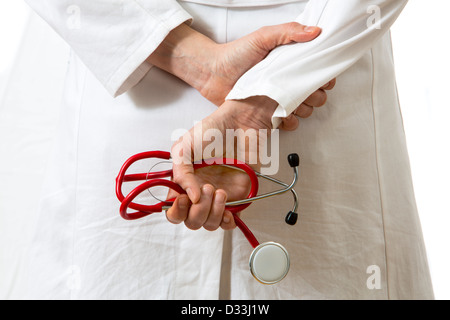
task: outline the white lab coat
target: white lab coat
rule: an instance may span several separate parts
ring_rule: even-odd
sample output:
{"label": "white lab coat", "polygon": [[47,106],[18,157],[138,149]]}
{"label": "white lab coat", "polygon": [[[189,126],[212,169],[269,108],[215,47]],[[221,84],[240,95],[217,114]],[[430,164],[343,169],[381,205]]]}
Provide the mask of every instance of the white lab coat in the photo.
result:
{"label": "white lab coat", "polygon": [[[425,250],[415,203],[400,110],[397,97],[390,38],[387,32],[407,1],[377,0],[252,1],[248,0],[156,1],[27,0],[29,4],[70,44],[74,52],[68,69],[58,141],[49,168],[28,261],[28,298],[115,299],[400,299],[433,298]],[[217,108],[193,89],[174,77],[143,62],[172,29],[184,22],[218,42],[232,41],[262,26],[294,21],[323,27],[323,34],[315,42],[287,46],[276,50],[241,78],[228,98],[239,99],[254,95],[268,95],[281,104],[273,117],[274,125],[321,85],[338,75],[337,87],[329,94],[327,105],[315,111],[312,117],[302,120],[298,131],[281,133],[280,168],[276,178],[290,182],[291,172],[283,156],[296,151],[301,156],[300,179],[296,189],[300,196],[299,223],[293,227],[284,224],[284,217],[291,207],[290,195],[254,204],[241,215],[261,242],[273,240],[284,245],[291,254],[291,269],[286,279],[278,285],[266,286],[255,281],[247,270],[251,247],[239,230],[227,232],[190,231],[183,226],[169,224],[162,213],[131,223],[120,218],[114,190],[114,180],[122,164],[130,155],[147,150],[170,150],[172,134],[178,129],[188,129]],[[378,8],[381,12],[379,24],[368,24]],[[149,170],[149,164],[140,164],[136,170]],[[273,186],[262,184],[262,193]]]}

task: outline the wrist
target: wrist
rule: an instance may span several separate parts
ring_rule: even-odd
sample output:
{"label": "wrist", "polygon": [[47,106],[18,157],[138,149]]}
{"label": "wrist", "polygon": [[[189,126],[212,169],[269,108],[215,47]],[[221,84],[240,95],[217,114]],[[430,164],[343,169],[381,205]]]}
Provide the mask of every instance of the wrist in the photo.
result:
{"label": "wrist", "polygon": [[185,82],[194,88],[201,92],[211,76],[211,62],[208,56],[215,56],[214,53],[218,46],[215,42],[207,37],[191,28],[187,24],[183,24],[172,30],[160,45],[149,57],[147,61],[155,66],[172,74]]}
{"label": "wrist", "polygon": [[266,96],[254,96],[243,100],[234,100],[226,101],[222,107],[229,108],[229,112],[232,114],[233,120],[233,129],[263,129],[272,130],[272,117],[278,105],[276,101]]}

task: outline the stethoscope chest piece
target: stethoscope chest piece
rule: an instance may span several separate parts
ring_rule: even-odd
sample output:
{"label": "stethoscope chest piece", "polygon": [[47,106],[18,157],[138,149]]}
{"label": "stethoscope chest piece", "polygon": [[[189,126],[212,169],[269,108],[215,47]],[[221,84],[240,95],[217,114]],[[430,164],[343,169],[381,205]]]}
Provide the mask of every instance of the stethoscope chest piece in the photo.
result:
{"label": "stethoscope chest piece", "polygon": [[288,251],[281,245],[274,242],[267,242],[261,244],[254,249],[250,257],[249,265],[251,273],[255,279],[264,284],[270,285],[275,284],[284,279],[288,272],[290,267],[290,261]]}

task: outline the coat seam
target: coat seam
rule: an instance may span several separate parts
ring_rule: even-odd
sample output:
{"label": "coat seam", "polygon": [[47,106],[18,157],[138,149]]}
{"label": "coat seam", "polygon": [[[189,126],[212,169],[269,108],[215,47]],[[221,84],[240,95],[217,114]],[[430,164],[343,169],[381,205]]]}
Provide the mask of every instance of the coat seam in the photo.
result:
{"label": "coat seam", "polygon": [[[83,80],[78,105],[79,110],[78,111],[77,127],[76,140],[75,154],[76,160],[76,164],[74,181],[75,185],[74,186],[75,190],[74,195],[74,218],[72,234],[72,253],[71,266],[75,266],[75,255],[76,231],[78,211],[78,189],[79,167],[79,157],[80,135],[80,126],[81,120],[82,106],[84,98],[84,94],[86,87],[86,78],[87,74],[85,69],[84,71]],[[70,290],[70,300],[74,300],[74,290]]]}
{"label": "coat seam", "polygon": [[381,219],[383,231],[385,266],[386,273],[385,277],[386,283],[386,289],[387,299],[390,300],[389,279],[388,274],[389,276],[387,257],[387,244],[386,240],[385,217],[384,218],[385,209],[383,199],[381,182],[380,169],[379,152],[378,143],[377,130],[375,108],[375,71],[375,65],[373,49],[370,50],[371,56],[371,65],[372,81],[371,100],[373,117],[374,133],[374,137],[375,157],[377,178],[378,190],[379,194],[380,204]]}

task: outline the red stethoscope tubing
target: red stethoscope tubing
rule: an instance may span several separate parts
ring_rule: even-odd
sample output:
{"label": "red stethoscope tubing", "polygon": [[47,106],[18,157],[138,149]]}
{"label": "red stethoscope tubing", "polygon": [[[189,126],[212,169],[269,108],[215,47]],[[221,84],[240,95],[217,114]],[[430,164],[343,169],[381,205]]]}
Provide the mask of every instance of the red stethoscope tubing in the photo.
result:
{"label": "red stethoscope tubing", "polygon": [[[163,179],[172,176],[172,170],[168,170],[159,172],[135,174],[126,175],[126,172],[132,164],[143,159],[156,158],[169,160],[171,156],[169,152],[159,151],[150,151],[137,154],[129,158],[122,167],[116,179],[116,193],[117,197],[121,203],[120,212],[121,216],[126,220],[136,220],[157,212],[163,212],[163,207],[173,204],[174,198],[154,205],[144,205],[132,202],[137,196],[146,190],[156,186],[165,186],[175,191],[180,194],[186,193],[179,185],[169,180]],[[246,172],[250,178],[251,182],[251,189],[247,199],[257,196],[259,185],[258,179],[252,168],[245,163],[234,159],[229,159],[223,158],[220,162],[240,169]],[[254,249],[258,246],[259,242],[247,226],[237,215],[237,213],[247,208],[251,203],[235,206],[229,206],[225,208],[233,214],[237,226],[243,233]],[[137,181],[148,180],[134,188],[127,196],[123,196],[122,187],[123,182]],[[210,166],[217,165],[214,160],[209,163],[194,163],[194,169],[198,169]],[[137,211],[130,213],[126,211],[130,208]]]}

